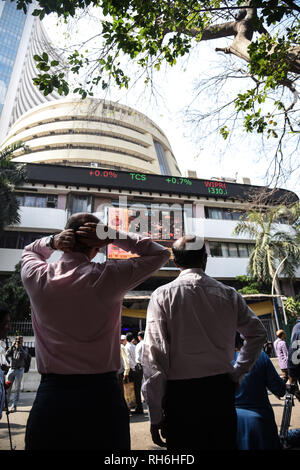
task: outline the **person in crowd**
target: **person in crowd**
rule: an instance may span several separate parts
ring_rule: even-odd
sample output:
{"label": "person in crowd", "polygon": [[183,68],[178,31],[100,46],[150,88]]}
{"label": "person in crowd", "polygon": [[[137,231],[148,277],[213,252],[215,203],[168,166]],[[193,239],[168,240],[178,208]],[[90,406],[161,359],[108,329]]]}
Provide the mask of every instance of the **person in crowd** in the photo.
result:
{"label": "person in crowd", "polygon": [[121,366],[119,370],[119,378],[121,390],[123,395],[124,395],[124,382],[128,380],[130,368],[126,351],[125,346],[127,342],[126,337],[125,335],[121,335],[120,340]]}
{"label": "person in crowd", "polygon": [[136,414],[143,414],[143,408],[141,396],[141,389],[143,377],[143,370],[142,359],[143,351],[144,335],[144,331],[139,331],[137,337],[139,342],[137,344],[135,350],[135,360],[136,364],[135,369],[135,394],[138,398],[137,405],[137,407],[135,411]]}
{"label": "person in crowd", "polygon": [[[1,306],[0,304],[0,340],[4,340],[7,336],[10,322],[10,318],[9,311],[8,307],[2,304]],[[0,371],[0,420],[2,417],[2,413],[5,407],[5,372],[1,366]]]}
{"label": "person in crowd", "polygon": [[300,316],[298,316],[295,324],[292,330],[291,338],[288,353],[288,374],[290,378],[289,380],[290,384],[295,386],[296,390],[294,393],[298,400],[300,401],[300,393],[299,389],[300,379]]}
{"label": "person in crowd", "polygon": [[[255,362],[266,339],[266,331],[262,324],[240,295],[232,287],[226,286],[205,274],[207,259],[206,249],[202,239],[193,235],[186,235],[175,242],[172,247],[175,262],[181,272],[175,280],[158,288],[152,293],[148,307],[144,342],[143,363],[144,371],[143,394],[148,405],[151,424],[150,430],[154,443],[162,446],[166,445],[168,450],[173,451],[225,449],[236,449],[236,434],[237,418],[234,404],[236,388],[243,375],[247,373]],[[236,331],[240,331],[246,338],[234,368],[232,362]],[[161,438],[166,436],[166,444]],[[216,438],[216,425],[219,429]]]}
{"label": "person in crowd", "polygon": [[273,349],[273,345],[271,341],[267,341],[264,345],[263,348],[264,352],[270,357],[271,357]]}
{"label": "person in crowd", "polygon": [[284,380],[286,384],[289,378],[288,373],[288,348],[286,342],[286,335],[284,330],[281,329],[276,332],[277,339],[274,342],[274,348],[276,355],[278,358],[278,363],[283,375],[283,380]]}
{"label": "person in crowd", "polygon": [[139,377],[136,373],[136,354],[135,356],[136,347],[133,334],[130,332],[126,334],[127,344],[125,346],[129,362],[130,369],[129,376],[129,381],[134,383],[135,400],[136,404],[135,410],[131,413],[136,414],[143,414],[143,408],[141,400],[141,396],[139,386]]}
{"label": "person in crowd", "polygon": [[[280,377],[267,354],[263,351],[261,351],[256,362],[250,371],[244,377],[236,393],[235,402],[238,420],[237,445],[239,450],[280,450],[281,446],[274,414],[268,395],[268,390],[278,397],[283,397],[286,392],[286,388],[285,381]],[[236,349],[234,361],[238,360],[240,350],[243,344],[242,338],[237,333],[236,340]]]}
{"label": "person in crowd", "polygon": [[[71,215],[63,232],[40,239],[25,247],[22,256],[21,278],[31,301],[32,319],[35,336],[37,369],[42,378],[26,425],[25,450],[130,450],[130,438],[128,410],[120,388],[117,373],[120,368],[120,343],[122,302],[124,295],[162,266],[169,258],[168,250],[150,239],[131,233],[120,232],[99,222],[98,218],[88,212]],[[98,251],[112,243],[124,250],[139,255],[127,260],[107,260],[102,263],[92,262]],[[46,262],[55,249],[64,252],[57,262]],[[92,391],[87,398],[87,389]]]}
{"label": "person in crowd", "polygon": [[7,390],[7,400],[9,405],[10,403],[11,394],[13,385],[15,384],[15,391],[9,411],[13,412],[17,411],[17,407],[19,400],[21,388],[22,380],[24,372],[25,363],[29,353],[27,348],[23,347],[23,336],[17,336],[11,347],[6,351],[6,357],[9,362],[10,360],[10,367],[7,374],[6,378],[6,382],[12,383]]}
{"label": "person in crowd", "polygon": [[9,369],[9,364],[6,358],[6,345],[5,341],[1,340],[0,341],[0,366],[6,375]]}

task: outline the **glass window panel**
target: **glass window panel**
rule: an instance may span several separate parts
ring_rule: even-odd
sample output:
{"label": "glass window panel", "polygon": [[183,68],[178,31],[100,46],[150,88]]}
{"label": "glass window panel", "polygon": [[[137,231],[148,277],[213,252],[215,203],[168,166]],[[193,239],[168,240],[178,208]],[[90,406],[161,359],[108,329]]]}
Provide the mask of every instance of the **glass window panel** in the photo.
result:
{"label": "glass window panel", "polygon": [[222,219],[223,217],[222,210],[214,208],[209,208],[208,210],[209,218],[216,219]]}
{"label": "glass window panel", "polygon": [[229,255],[228,248],[228,244],[226,243],[222,243],[221,246],[222,253],[222,257],[228,257]]}
{"label": "glass window panel", "polygon": [[217,242],[210,242],[209,244],[211,256],[216,257],[221,257],[222,255],[221,243]]}
{"label": "glass window panel", "polygon": [[248,255],[248,249],[246,244],[239,244],[238,247],[239,257],[244,257],[242,258],[246,257],[247,259]]}
{"label": "glass window panel", "polygon": [[170,174],[170,171],[166,156],[165,152],[162,146],[158,141],[154,141],[154,144],[160,168],[162,175],[166,175]]}
{"label": "glass window panel", "polygon": [[23,248],[31,243],[32,243],[33,239],[32,241],[31,233],[29,232],[20,232],[19,236],[18,249],[23,249]]}
{"label": "glass window panel", "polygon": [[240,220],[240,219],[243,215],[244,213],[241,211],[232,211],[232,219],[235,220]]}
{"label": "glass window panel", "polygon": [[91,197],[89,196],[71,196],[71,204],[70,208],[72,215],[73,213],[84,212],[91,212]]}
{"label": "glass window panel", "polygon": [[47,196],[40,196],[40,195],[36,197],[36,207],[47,207]]}
{"label": "glass window panel", "polygon": [[0,238],[0,247],[3,248],[14,249],[17,247],[18,233],[18,232],[11,231],[7,231],[3,233]]}
{"label": "glass window panel", "polygon": [[228,243],[228,252],[230,257],[238,257],[238,249],[236,244],[232,243]]}
{"label": "glass window panel", "polygon": [[24,206],[27,207],[35,207],[36,197],[31,195],[25,194],[24,197]]}
{"label": "glass window panel", "polygon": [[20,206],[23,206],[23,199],[24,199],[22,195],[20,195],[16,194],[16,198]]}
{"label": "glass window panel", "polygon": [[223,209],[223,218],[226,220],[232,220],[232,212],[228,209]]}
{"label": "glass window panel", "polygon": [[247,245],[248,251],[248,255],[249,257],[254,248],[254,244],[249,244]]}

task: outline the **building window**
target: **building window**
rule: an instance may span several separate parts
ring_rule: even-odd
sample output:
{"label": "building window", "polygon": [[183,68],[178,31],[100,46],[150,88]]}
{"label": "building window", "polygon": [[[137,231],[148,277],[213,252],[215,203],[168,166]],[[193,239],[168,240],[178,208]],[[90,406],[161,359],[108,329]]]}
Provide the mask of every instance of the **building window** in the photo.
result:
{"label": "building window", "polygon": [[87,195],[77,196],[79,195],[70,194],[68,198],[68,209],[70,213],[70,214],[82,212],[88,212],[90,213],[92,209],[92,196]]}
{"label": "building window", "polygon": [[56,195],[40,194],[32,193],[34,194],[28,193],[16,193],[16,196],[20,206],[27,207],[53,208],[57,208],[57,204],[58,196]]}
{"label": "building window", "polygon": [[253,244],[238,243],[222,242],[215,242],[209,241],[210,252],[212,257],[233,257],[248,258],[253,248]]}
{"label": "building window", "polygon": [[163,175],[169,175],[170,173],[170,171],[168,163],[166,157],[165,152],[162,146],[158,141],[154,141],[154,144],[158,160],[162,176]]}
{"label": "building window", "polygon": [[17,248],[18,238],[18,232],[10,231],[5,231],[7,232],[3,232],[0,236],[0,248],[5,248],[12,249]]}
{"label": "building window", "polygon": [[245,211],[238,210],[226,208],[205,207],[205,217],[210,219],[235,220],[241,220],[245,219],[246,215]]}
{"label": "building window", "polygon": [[4,231],[0,236],[0,248],[13,249],[22,249],[36,240],[50,235],[50,233],[31,232],[21,231]]}

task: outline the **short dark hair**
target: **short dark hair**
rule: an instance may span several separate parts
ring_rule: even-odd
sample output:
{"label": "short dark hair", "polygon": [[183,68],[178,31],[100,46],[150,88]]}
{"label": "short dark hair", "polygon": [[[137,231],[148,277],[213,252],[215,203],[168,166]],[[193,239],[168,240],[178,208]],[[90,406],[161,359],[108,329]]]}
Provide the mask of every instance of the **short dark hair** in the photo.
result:
{"label": "short dark hair", "polygon": [[142,338],[144,338],[144,333],[146,332],[142,331],[139,331],[137,336],[139,337],[140,336]]}
{"label": "short dark hair", "polygon": [[126,335],[126,338],[128,342],[131,342],[134,338],[133,334],[130,332],[129,331]]}
{"label": "short dark hair", "polygon": [[[181,267],[187,268],[200,267],[207,255],[205,245],[203,239],[194,235],[187,235],[175,241],[172,247],[172,251],[174,256],[174,260],[177,265]],[[189,244],[193,244],[195,243],[198,248],[194,249],[189,249],[187,245]]]}
{"label": "short dark hair", "polygon": [[67,222],[65,228],[65,230],[69,229],[73,229],[75,233],[75,242],[76,246],[75,247],[77,251],[80,251],[86,253],[90,248],[82,244],[78,239],[76,235],[76,231],[83,225],[88,222],[92,222],[97,223],[100,221],[97,217],[90,213],[76,213],[71,216],[70,217]]}
{"label": "short dark hair", "polygon": [[66,224],[65,229],[72,229],[75,231],[79,229],[79,227],[88,222],[93,222],[97,223],[100,221],[97,217],[90,213],[76,213],[72,215],[71,215]]}

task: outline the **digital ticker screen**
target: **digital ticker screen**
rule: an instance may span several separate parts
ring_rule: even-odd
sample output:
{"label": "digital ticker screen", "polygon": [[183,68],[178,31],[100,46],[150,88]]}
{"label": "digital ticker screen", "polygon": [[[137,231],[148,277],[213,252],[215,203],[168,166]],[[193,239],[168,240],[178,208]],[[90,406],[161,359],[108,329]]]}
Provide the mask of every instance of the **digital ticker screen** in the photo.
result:
{"label": "digital ticker screen", "polygon": [[295,202],[299,199],[295,193],[282,189],[273,190],[268,188],[243,184],[232,183],[219,180],[213,180],[189,178],[179,176],[157,175],[147,173],[124,171],[120,171],[87,167],[82,167],[46,164],[26,164],[27,178],[29,182],[56,184],[115,189],[125,189],[135,191],[155,193],[178,194],[189,196],[199,196],[213,198],[231,198],[235,199],[248,200],[255,197],[258,192],[265,191],[269,199],[267,202],[281,201],[290,202]]}
{"label": "digital ticker screen", "polygon": [[[179,205],[177,210],[161,210],[151,207],[149,201],[149,207],[142,207],[138,209],[117,208],[109,206],[107,209],[107,222],[109,226],[117,230],[121,230],[126,232],[131,231],[139,234],[143,236],[149,236],[155,241],[169,249],[171,256],[163,268],[175,268],[174,259],[171,248],[174,241],[182,235],[182,229],[183,215],[182,210]],[[127,259],[139,256],[125,251],[113,244],[109,244],[107,248],[107,259]]]}

